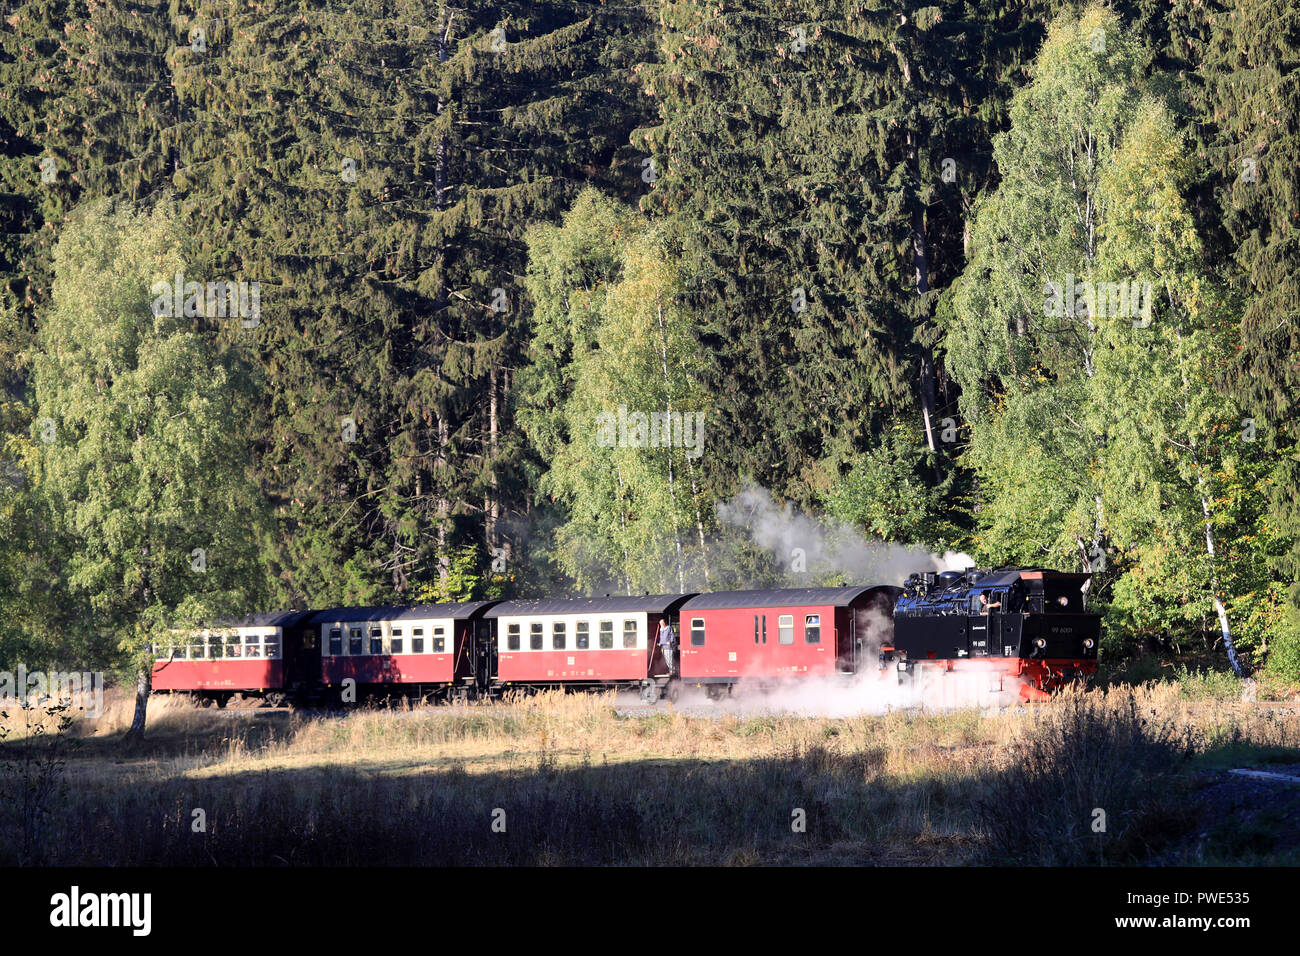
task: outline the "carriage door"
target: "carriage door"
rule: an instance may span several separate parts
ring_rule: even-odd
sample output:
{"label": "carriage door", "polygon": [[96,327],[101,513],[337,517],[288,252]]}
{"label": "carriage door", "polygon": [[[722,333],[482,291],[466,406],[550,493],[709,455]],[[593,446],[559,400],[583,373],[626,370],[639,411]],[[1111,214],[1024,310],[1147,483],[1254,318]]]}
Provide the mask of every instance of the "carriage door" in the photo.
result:
{"label": "carriage door", "polygon": [[318,626],[299,625],[292,628],[283,628],[281,651],[286,671],[284,683],[285,689],[309,688],[321,682],[321,665],[320,630]]}
{"label": "carriage door", "polygon": [[485,693],[497,672],[497,656],[498,650],[495,638],[494,620],[489,619],[478,619],[471,623],[473,653],[472,657],[475,687],[479,693]]}
{"label": "carriage door", "polygon": [[985,602],[995,600],[986,593],[969,595],[969,653],[971,657],[988,656],[989,652],[991,614]]}

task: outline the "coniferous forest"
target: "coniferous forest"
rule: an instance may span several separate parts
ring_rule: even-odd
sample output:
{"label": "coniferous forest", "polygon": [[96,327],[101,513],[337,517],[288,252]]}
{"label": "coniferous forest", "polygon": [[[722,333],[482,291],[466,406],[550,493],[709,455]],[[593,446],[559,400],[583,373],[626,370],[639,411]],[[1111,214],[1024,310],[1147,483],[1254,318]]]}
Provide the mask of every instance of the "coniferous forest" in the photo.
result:
{"label": "coniferous forest", "polygon": [[238,611],[552,594],[637,593],[856,580],[848,540],[894,572],[914,556],[959,552],[981,566],[1012,564],[1094,572],[1090,599],[1105,612],[1102,661],[1185,657],[1300,682],[1300,12],[1291,0],[1161,0],[887,3],[869,0],[6,0],[0,34],[0,665],[112,665],[132,673],[165,629]]}

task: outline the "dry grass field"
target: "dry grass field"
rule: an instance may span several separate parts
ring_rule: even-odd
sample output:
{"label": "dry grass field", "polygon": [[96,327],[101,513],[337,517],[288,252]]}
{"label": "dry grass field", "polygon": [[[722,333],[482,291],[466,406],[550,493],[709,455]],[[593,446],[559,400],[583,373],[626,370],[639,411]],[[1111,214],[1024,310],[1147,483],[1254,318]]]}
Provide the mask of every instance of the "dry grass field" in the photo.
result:
{"label": "dry grass field", "polygon": [[1051,703],[989,715],[976,711],[827,718],[620,712],[609,695],[547,694],[496,704],[369,710],[330,717],[264,709],[203,710],[174,698],[151,701],[148,740],[128,751],[120,741],[130,716],[129,701],[111,694],[101,719],[74,721],[66,732],[29,738],[23,713],[10,710],[0,762],[0,864],[169,865],[483,865],[825,864],[942,865],[1016,862],[1047,865],[1300,863],[1300,786],[1228,773],[1242,767],[1300,773],[1300,718],[1295,707],[1195,698],[1176,683],[1065,693]]}

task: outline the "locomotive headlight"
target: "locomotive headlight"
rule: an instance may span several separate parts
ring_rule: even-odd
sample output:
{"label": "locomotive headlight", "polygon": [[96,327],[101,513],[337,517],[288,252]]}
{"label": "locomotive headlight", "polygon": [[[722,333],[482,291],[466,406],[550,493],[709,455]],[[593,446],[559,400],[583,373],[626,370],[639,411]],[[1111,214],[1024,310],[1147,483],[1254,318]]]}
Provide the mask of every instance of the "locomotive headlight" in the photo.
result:
{"label": "locomotive headlight", "polygon": [[1035,640],[1035,645],[1039,648],[1045,648],[1046,644],[1045,638],[1040,637]]}
{"label": "locomotive headlight", "polygon": [[1085,639],[1083,642],[1083,647],[1086,649],[1092,649],[1095,643],[1093,639]]}

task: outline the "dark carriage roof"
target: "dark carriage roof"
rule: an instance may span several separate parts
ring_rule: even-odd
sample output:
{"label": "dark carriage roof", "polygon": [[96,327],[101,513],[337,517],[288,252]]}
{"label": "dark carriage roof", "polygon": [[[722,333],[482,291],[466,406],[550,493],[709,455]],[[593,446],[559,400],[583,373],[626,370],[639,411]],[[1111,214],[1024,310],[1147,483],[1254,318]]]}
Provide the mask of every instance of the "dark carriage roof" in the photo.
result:
{"label": "dark carriage roof", "polygon": [[311,620],[313,624],[422,619],[467,619],[480,616],[479,612],[498,602],[492,601],[473,601],[467,602],[405,606],[382,606],[329,608],[316,612]]}
{"label": "dark carriage roof", "polygon": [[886,586],[850,586],[846,587],[834,587],[727,591],[699,594],[683,604],[681,610],[735,609],[810,606],[848,606],[863,594],[878,590],[900,590]]}
{"label": "dark carriage roof", "polygon": [[513,616],[632,612],[661,613],[675,609],[692,596],[691,594],[661,594],[654,595],[593,597],[569,599],[539,599],[507,601],[497,605],[483,615],[487,618]]}
{"label": "dark carriage roof", "polygon": [[291,610],[287,611],[257,612],[240,617],[227,617],[218,619],[213,626],[218,627],[280,627],[289,628],[297,625],[316,612],[312,610]]}

